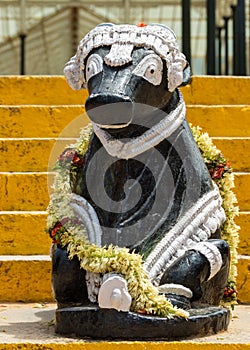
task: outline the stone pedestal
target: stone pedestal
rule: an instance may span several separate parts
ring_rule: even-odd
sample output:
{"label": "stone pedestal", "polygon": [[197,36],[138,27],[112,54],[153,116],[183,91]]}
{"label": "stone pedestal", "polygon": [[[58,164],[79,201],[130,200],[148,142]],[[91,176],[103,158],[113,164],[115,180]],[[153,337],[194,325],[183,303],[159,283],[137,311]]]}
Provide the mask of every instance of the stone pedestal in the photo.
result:
{"label": "stone pedestal", "polygon": [[180,318],[176,318],[168,319],[155,316],[149,316],[141,315],[130,312],[119,312],[113,309],[101,309],[97,306],[89,307],[74,307],[57,309],[56,314],[56,332],[60,334],[71,336],[75,336],[83,338],[88,337],[96,339],[105,339],[110,340],[114,339],[141,340],[153,340],[157,339],[168,340],[176,340],[190,337],[201,336],[216,333],[227,329],[230,318],[230,311],[226,309],[218,307],[212,307],[190,310],[190,315],[188,319]]}

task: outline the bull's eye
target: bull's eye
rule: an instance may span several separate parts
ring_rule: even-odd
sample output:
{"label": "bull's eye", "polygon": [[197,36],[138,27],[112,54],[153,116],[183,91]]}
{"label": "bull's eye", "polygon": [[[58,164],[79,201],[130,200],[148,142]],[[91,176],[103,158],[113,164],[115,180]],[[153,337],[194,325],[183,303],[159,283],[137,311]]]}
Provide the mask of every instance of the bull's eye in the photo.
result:
{"label": "bull's eye", "polygon": [[102,71],[103,69],[103,59],[97,54],[93,54],[88,58],[87,62],[85,70],[86,70],[86,81],[88,82],[90,78],[96,75]]}
{"label": "bull's eye", "polygon": [[161,58],[157,55],[153,53],[144,57],[141,62],[137,65],[133,72],[136,75],[142,77],[146,80],[154,85],[160,85],[161,81],[162,81],[163,67],[163,63]]}

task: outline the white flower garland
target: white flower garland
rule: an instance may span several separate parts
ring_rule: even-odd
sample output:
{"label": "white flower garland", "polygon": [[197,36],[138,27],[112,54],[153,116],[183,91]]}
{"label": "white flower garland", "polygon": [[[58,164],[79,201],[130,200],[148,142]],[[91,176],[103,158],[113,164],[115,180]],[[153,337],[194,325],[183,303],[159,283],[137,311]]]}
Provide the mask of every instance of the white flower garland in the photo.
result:
{"label": "white flower garland", "polygon": [[[143,262],[142,257],[138,254],[130,253],[128,249],[111,245],[108,247],[98,247],[88,242],[85,235],[86,229],[77,221],[72,210],[69,205],[69,198],[71,193],[70,184],[70,175],[72,175],[72,167],[77,166],[80,162],[87,149],[92,132],[92,126],[90,125],[83,129],[77,143],[69,147],[61,156],[57,164],[57,170],[55,181],[53,187],[54,191],[48,209],[47,230],[54,241],[67,249],[70,258],[77,256],[80,262],[81,268],[94,273],[104,274],[110,272],[115,272],[123,275],[128,284],[128,290],[132,298],[131,311],[147,314],[152,314],[167,317],[188,317],[188,313],[185,311],[172,306],[151,282],[143,268]],[[234,179],[232,173],[226,172],[216,181],[218,186],[223,200],[223,205],[227,218],[222,228],[223,237],[229,244],[231,251],[231,263],[229,275],[230,289],[235,289],[237,255],[238,233],[239,227],[235,224],[234,219],[238,212],[238,207],[234,206],[237,201],[231,189],[234,187]],[[205,163],[208,164],[215,162],[219,159],[223,159],[220,152],[213,144],[207,133],[201,133],[200,128],[190,126],[196,142],[203,156]],[[230,298],[230,304],[232,304],[232,298]]]}

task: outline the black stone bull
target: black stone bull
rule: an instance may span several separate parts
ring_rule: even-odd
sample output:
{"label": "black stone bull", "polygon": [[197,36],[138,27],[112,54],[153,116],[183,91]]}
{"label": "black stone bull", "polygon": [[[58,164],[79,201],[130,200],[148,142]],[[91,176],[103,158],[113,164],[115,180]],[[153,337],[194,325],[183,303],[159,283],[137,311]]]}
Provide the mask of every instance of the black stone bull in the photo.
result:
{"label": "black stone bull", "polygon": [[[140,28],[133,26],[114,26],[109,24],[99,26],[89,33],[80,43],[77,53],[65,67],[65,75],[70,85],[75,89],[80,89],[86,84],[89,91],[86,108],[94,129],[81,171],[71,182],[72,191],[87,202],[97,217],[100,228],[97,241],[102,245],[114,244],[122,247],[126,246],[144,256],[145,268],[154,283],[162,287],[162,291],[176,304],[185,307],[186,298],[193,302],[215,305],[220,302],[227,280],[229,261],[229,251],[227,243],[220,239],[220,227],[224,220],[224,215],[218,191],[212,181],[190,131],[185,115],[185,106],[178,86],[188,84],[190,77],[190,70],[183,54],[179,52],[173,32],[167,27],[153,25]],[[66,250],[58,246],[53,255],[53,286],[58,306],[87,303],[88,295],[85,278],[85,271],[80,269],[78,259],[68,260]]]}

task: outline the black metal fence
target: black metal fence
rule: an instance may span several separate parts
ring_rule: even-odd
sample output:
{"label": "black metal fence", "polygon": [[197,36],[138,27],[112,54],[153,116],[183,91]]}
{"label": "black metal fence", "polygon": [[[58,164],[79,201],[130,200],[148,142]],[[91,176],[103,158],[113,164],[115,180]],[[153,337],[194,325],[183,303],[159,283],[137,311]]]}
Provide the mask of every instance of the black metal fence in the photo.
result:
{"label": "black metal fence", "polygon": [[[225,15],[219,25],[216,24],[216,0],[206,0],[207,24],[207,41],[206,64],[207,68],[206,71],[208,75],[226,75],[230,74],[244,76],[246,75],[246,55],[245,8],[245,0],[237,0],[231,7],[230,15]],[[183,45],[182,49],[191,64],[192,57],[191,46],[191,27],[190,18],[191,0],[182,0],[182,39]],[[232,21],[233,35],[233,59],[229,61],[229,27],[230,21]]]}

